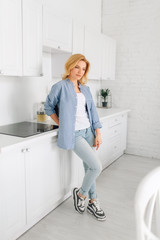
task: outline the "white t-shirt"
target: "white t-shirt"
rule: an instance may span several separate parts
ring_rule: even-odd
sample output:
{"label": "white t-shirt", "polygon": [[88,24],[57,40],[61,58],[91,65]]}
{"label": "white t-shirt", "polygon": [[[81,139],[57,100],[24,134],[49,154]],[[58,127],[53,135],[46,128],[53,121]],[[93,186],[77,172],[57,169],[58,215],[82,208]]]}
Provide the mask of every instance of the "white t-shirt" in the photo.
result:
{"label": "white t-shirt", "polygon": [[76,115],[75,130],[79,130],[84,129],[90,127],[90,124],[88,116],[86,109],[86,105],[85,96],[84,97],[83,93],[77,93],[77,108]]}

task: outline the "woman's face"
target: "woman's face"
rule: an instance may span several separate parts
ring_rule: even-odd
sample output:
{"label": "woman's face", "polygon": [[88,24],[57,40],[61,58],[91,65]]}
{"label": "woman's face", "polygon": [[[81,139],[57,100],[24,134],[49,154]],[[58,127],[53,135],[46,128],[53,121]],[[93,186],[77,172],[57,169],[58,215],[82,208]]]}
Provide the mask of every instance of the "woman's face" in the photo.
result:
{"label": "woman's face", "polygon": [[83,77],[84,73],[85,75],[86,67],[86,62],[85,62],[82,60],[80,60],[73,69],[71,69],[69,77],[72,79],[70,80],[76,80],[74,79],[79,80]]}

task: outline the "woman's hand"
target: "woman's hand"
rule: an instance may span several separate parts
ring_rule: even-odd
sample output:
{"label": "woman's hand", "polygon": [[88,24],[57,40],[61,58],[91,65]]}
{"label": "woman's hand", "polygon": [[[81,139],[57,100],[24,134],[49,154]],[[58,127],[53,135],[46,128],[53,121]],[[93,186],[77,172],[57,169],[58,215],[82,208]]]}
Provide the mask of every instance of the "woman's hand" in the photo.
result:
{"label": "woman's hand", "polygon": [[101,136],[102,135],[98,134],[95,139],[95,142],[93,146],[94,148],[95,146],[97,151],[100,145],[101,144],[102,144]]}

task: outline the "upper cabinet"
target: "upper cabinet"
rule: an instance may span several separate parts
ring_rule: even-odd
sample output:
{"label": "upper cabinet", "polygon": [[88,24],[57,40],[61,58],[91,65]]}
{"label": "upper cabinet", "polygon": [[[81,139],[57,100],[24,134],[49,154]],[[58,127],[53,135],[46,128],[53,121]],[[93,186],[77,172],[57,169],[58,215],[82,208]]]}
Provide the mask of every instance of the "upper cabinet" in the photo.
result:
{"label": "upper cabinet", "polygon": [[116,57],[116,41],[114,39],[103,34],[102,35],[102,50],[101,54],[102,58],[101,79],[104,80],[115,80],[115,75]]}
{"label": "upper cabinet", "polygon": [[45,6],[43,8],[43,45],[45,50],[51,49],[56,51],[57,50],[61,50],[67,52],[72,52],[72,20],[68,18],[64,18],[63,16],[56,16],[52,8],[49,8]]}
{"label": "upper cabinet", "polygon": [[24,0],[22,1],[23,17],[23,75],[26,76],[42,76],[42,24],[42,1],[40,0]]}
{"label": "upper cabinet", "polygon": [[21,0],[1,0],[0,3],[0,75],[2,75],[17,76],[22,75],[22,31],[21,20],[22,16],[21,9]]}
{"label": "upper cabinet", "polygon": [[42,72],[42,0],[1,0],[0,3],[0,75],[15,76],[41,76]]}
{"label": "upper cabinet", "polygon": [[91,79],[112,80],[115,80],[115,74],[116,46],[116,42],[114,39],[103,34],[97,33],[89,28],[85,27],[84,49],[84,54],[91,64],[89,74],[88,76],[90,80]]}
{"label": "upper cabinet", "polygon": [[85,32],[84,49],[84,54],[89,62],[90,62],[90,70],[88,76],[89,79],[100,79],[101,77],[101,34],[95,34],[95,32],[90,29],[86,27],[85,28]]}
{"label": "upper cabinet", "polygon": [[43,76],[42,69],[42,51],[49,51],[52,55],[52,76],[56,78],[61,76],[64,71],[64,65],[66,61],[71,54],[79,53],[84,54],[91,64],[88,76],[90,79],[115,80],[115,63],[116,45],[115,40],[94,30],[80,22],[75,21],[70,17],[61,16],[56,14],[56,10],[52,7],[43,4],[43,0],[0,0],[0,75],[13,76]]}
{"label": "upper cabinet", "polygon": [[80,23],[78,23],[74,21],[73,22],[73,36],[72,51],[73,54],[79,53],[84,54],[84,25]]}

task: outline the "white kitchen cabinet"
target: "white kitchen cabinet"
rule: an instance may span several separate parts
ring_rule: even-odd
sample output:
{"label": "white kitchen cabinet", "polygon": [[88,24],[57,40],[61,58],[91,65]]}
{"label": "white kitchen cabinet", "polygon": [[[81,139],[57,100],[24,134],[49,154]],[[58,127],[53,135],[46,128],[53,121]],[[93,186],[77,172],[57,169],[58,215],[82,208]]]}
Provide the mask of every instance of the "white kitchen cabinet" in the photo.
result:
{"label": "white kitchen cabinet", "polygon": [[23,75],[26,76],[41,76],[43,75],[42,70],[42,0],[22,0],[22,5],[23,15],[22,13],[23,19],[23,49]]}
{"label": "white kitchen cabinet", "polygon": [[84,54],[84,31],[85,29],[83,24],[73,21],[73,37],[72,52],[73,54],[80,53],[80,54]]}
{"label": "white kitchen cabinet", "polygon": [[87,59],[90,63],[90,70],[88,76],[89,79],[100,79],[101,77],[101,34],[96,33],[90,29],[86,27],[85,28],[85,34],[84,49],[84,53]]}
{"label": "white kitchen cabinet", "polygon": [[91,65],[89,75],[88,75],[90,79],[115,80],[115,76],[116,52],[116,42],[114,39],[103,34],[98,34],[91,30],[86,27],[85,28],[85,34],[84,49],[84,53],[86,57],[89,61]]}
{"label": "white kitchen cabinet", "polygon": [[0,155],[0,189],[1,193],[0,204],[0,230],[4,240],[14,240],[31,227],[56,207],[69,196],[67,191],[71,190],[67,186],[71,186],[70,179],[70,166],[67,166],[69,159],[68,157],[66,164],[65,163],[66,158],[63,150],[57,147],[57,137],[50,137],[40,140],[29,142],[22,147],[15,147],[15,149]]}
{"label": "white kitchen cabinet", "polygon": [[27,209],[27,220],[28,224],[34,223],[41,219],[44,216],[53,209],[55,204],[64,196],[64,187],[63,164],[63,151],[57,147],[57,137],[49,138],[33,143],[27,144],[27,152],[25,153],[26,181],[26,191],[27,197],[26,195]]}
{"label": "white kitchen cabinet", "polygon": [[16,149],[4,154],[0,154],[0,191],[1,195],[0,200],[0,239],[4,240],[8,240],[17,239],[17,237],[23,233],[23,230],[26,224],[26,210],[25,187],[25,172],[24,155],[21,151],[21,148],[16,148]]}
{"label": "white kitchen cabinet", "polygon": [[15,76],[41,76],[42,72],[42,0],[1,0],[0,3],[0,75]]}
{"label": "white kitchen cabinet", "polygon": [[55,11],[55,10],[44,5],[43,10],[43,42],[44,50],[46,50],[50,49],[53,51],[59,50],[67,52],[72,52],[72,20],[68,18],[66,18],[62,16],[56,16]]}
{"label": "white kitchen cabinet", "polygon": [[116,41],[114,39],[103,34],[102,35],[102,45],[101,43],[102,49],[101,54],[102,58],[101,77],[102,80],[115,80],[115,74],[116,56]]}
{"label": "white kitchen cabinet", "polygon": [[22,74],[22,27],[21,23],[22,23],[21,1],[22,0],[1,0],[0,3],[0,75],[17,76],[23,75]]}
{"label": "white kitchen cabinet", "polygon": [[121,113],[116,116],[107,118],[102,121],[102,127],[103,125],[101,132],[102,140],[102,144],[98,150],[97,153],[102,163],[103,168],[107,167],[110,164],[122,155],[123,155],[124,152],[126,148],[127,127],[127,113]]}

